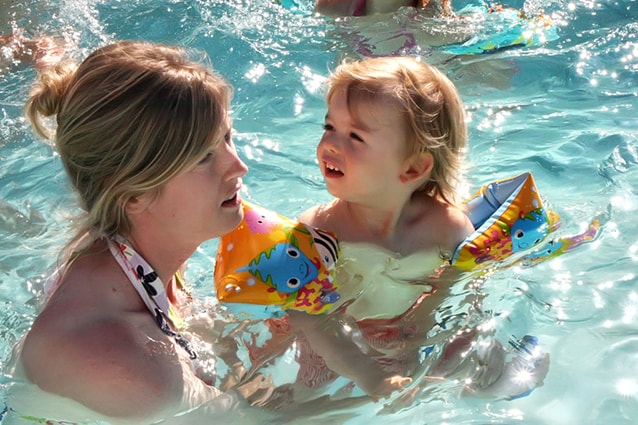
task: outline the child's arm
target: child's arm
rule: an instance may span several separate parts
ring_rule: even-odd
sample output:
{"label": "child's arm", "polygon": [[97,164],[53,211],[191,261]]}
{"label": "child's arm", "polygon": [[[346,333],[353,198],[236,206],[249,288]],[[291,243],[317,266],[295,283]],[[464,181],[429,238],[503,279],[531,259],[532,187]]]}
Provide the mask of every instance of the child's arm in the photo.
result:
{"label": "child's arm", "polygon": [[411,378],[387,374],[372,357],[376,352],[361,339],[356,322],[344,315],[337,316],[333,315],[327,319],[323,316],[312,316],[302,312],[290,311],[290,323],[296,330],[301,331],[312,347],[314,351],[322,357],[330,369],[343,376],[353,380],[358,386],[370,396],[375,398],[388,396],[392,391],[401,389],[412,381]]}

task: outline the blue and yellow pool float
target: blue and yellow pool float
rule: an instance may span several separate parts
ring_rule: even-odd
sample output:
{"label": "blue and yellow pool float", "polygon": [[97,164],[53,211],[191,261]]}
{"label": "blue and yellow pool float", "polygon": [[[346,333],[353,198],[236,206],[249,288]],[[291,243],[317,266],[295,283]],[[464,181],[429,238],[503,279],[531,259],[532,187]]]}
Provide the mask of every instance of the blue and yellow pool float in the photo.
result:
{"label": "blue and yellow pool float", "polygon": [[[340,300],[339,285],[335,278],[335,266],[340,254],[338,238],[334,234],[309,226],[250,203],[243,202],[244,218],[238,227],[221,238],[217,254],[214,276],[217,297],[221,302],[273,306],[283,310],[292,309],[304,311],[310,314],[320,314],[328,311]],[[521,261],[528,265],[551,259],[593,239],[600,225],[594,220],[584,234],[554,239],[544,244],[548,235],[559,227],[559,216],[545,206],[531,173],[524,173],[517,176],[492,182],[480,188],[466,203],[466,212],[476,230],[458,246],[450,260],[451,265],[463,271],[476,271],[508,261]]]}
{"label": "blue and yellow pool float", "polygon": [[539,245],[547,235],[558,227],[559,219],[558,215],[544,207],[543,201],[531,173],[524,173],[514,177],[490,183],[480,188],[466,203],[466,213],[476,230],[462,242],[452,256],[450,263],[463,270],[473,270],[505,260],[513,254],[530,250]]}
{"label": "blue and yellow pool float", "polygon": [[339,255],[339,243],[334,234],[298,222],[263,208],[243,201],[244,217],[238,227],[221,238],[216,258],[215,275],[216,297],[223,302],[228,302],[279,306],[284,310],[291,308],[313,314],[325,313],[339,298],[334,277],[334,268]]}
{"label": "blue and yellow pool float", "polygon": [[443,51],[456,55],[474,55],[487,54],[518,47],[527,47],[541,45],[558,39],[557,27],[549,16],[543,13],[530,17],[525,16],[522,11],[516,9],[497,7],[490,7],[485,22],[492,26],[489,30],[481,32],[462,43],[442,46]]}

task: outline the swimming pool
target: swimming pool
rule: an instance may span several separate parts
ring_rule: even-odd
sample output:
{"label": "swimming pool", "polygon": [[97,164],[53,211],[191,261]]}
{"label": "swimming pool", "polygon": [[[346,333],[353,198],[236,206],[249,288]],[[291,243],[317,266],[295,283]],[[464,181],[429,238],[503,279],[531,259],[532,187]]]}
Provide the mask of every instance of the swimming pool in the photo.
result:
{"label": "swimming pool", "polygon": [[[470,178],[474,188],[489,181],[531,170],[549,206],[562,216],[561,234],[578,234],[594,217],[601,217],[601,231],[595,241],[554,260],[528,268],[508,268],[494,272],[481,284],[482,311],[493,312],[499,334],[505,342],[511,336],[536,335],[552,359],[544,385],[527,397],[511,401],[457,399],[454,389],[443,385],[422,394],[417,402],[401,407],[388,408],[388,400],[340,411],[315,413],[311,419],[335,423],[564,424],[628,424],[638,422],[638,292],[635,288],[638,256],[638,226],[632,214],[638,212],[638,4],[634,1],[548,1],[511,2],[516,8],[544,9],[556,25],[557,39],[525,48],[503,50],[495,54],[455,58],[419,44],[405,53],[418,53],[446,71],[457,83],[470,115]],[[132,38],[185,45],[207,52],[215,68],[236,86],[233,111],[236,145],[251,170],[245,179],[244,198],[293,218],[309,206],[329,199],[314,159],[314,148],[321,134],[325,110],[319,85],[340,56],[357,56],[351,35],[353,22],[340,23],[341,32],[329,21],[302,13],[293,13],[268,0],[232,2],[217,0],[119,2],[115,0],[38,2],[10,6],[11,24],[0,24],[3,33],[13,26],[68,38],[78,58],[109,40]],[[75,211],[54,150],[34,137],[20,111],[35,72],[25,65],[0,70],[0,181],[0,300],[4,306],[0,315],[0,361],[4,371],[12,346],[30,325],[38,308],[34,298],[65,239],[67,222]],[[213,298],[212,261],[216,242],[209,243],[195,256],[189,275],[199,296]],[[410,14],[398,13],[390,23],[367,23],[381,39],[390,39]],[[448,300],[454,308],[463,309],[462,293]],[[3,394],[12,378],[4,374],[1,382]],[[497,31],[487,22],[483,31]],[[485,68],[501,71],[485,75]]]}

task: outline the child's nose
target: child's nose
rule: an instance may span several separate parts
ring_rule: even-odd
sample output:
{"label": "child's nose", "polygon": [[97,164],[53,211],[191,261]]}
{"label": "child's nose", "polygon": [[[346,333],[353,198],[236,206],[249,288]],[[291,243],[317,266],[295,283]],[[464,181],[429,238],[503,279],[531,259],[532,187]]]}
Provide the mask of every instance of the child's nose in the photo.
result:
{"label": "child's nose", "polygon": [[324,135],[324,136],[321,141],[323,148],[331,152],[335,152],[339,150],[340,144],[338,136],[334,135]]}

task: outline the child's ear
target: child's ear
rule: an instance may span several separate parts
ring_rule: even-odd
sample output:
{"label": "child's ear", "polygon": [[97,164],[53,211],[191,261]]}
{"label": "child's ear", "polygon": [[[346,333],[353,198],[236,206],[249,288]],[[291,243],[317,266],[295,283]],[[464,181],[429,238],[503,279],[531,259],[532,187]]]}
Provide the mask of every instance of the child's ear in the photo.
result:
{"label": "child's ear", "polygon": [[432,154],[428,152],[423,152],[419,153],[416,153],[407,158],[404,164],[402,173],[400,175],[401,182],[406,183],[422,179],[427,178],[431,172],[434,162]]}

